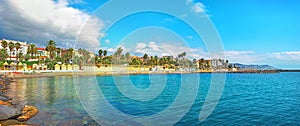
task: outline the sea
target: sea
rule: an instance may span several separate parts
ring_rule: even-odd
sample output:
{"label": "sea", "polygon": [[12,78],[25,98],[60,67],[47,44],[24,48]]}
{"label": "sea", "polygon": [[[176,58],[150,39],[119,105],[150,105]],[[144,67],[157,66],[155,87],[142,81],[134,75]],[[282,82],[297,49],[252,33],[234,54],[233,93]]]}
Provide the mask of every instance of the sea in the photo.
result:
{"label": "sea", "polygon": [[129,75],[99,76],[63,76],[36,78],[19,79],[9,86],[8,96],[14,97],[14,102],[26,102],[26,104],[36,106],[39,110],[38,114],[26,122],[27,124],[50,125],[135,125],[246,125],[300,125],[300,73],[296,72],[283,72],[281,73],[264,73],[260,74],[254,73],[208,73],[176,74],[151,74]]}

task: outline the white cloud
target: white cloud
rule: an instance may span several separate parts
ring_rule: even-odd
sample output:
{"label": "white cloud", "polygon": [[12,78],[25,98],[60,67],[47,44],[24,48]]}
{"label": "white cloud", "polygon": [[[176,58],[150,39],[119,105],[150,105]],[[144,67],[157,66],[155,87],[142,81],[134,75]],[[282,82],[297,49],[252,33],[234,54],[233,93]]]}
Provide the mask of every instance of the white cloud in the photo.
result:
{"label": "white cloud", "polygon": [[192,9],[191,7],[192,11],[194,11],[196,13],[203,13],[207,11],[206,7],[203,3],[199,2],[195,2],[192,0],[186,0],[186,4],[188,5],[192,5]]}
{"label": "white cloud", "polygon": [[[35,43],[39,45],[45,45],[49,39],[54,39],[58,45],[66,46],[66,42],[74,42],[77,37],[79,42],[78,47],[91,49],[99,43],[98,39],[104,35],[98,33],[104,25],[102,21],[97,18],[93,17],[86,13],[82,11],[68,6],[70,1],[77,3],[82,2],[79,0],[59,0],[56,2],[52,0],[2,0],[0,3],[0,26],[1,24],[0,31],[5,32],[2,37],[6,37],[13,38],[19,40],[29,41]],[[85,27],[81,27],[85,24]]]}
{"label": "white cloud", "polygon": [[157,51],[159,50],[158,44],[157,46],[155,42],[149,42],[149,45],[148,45],[150,49]]}
{"label": "white cloud", "polygon": [[258,54],[253,51],[225,51],[224,54],[225,54],[225,58],[228,59],[229,59],[230,62],[238,63],[251,64],[260,63],[264,60],[265,56],[261,55]]}
{"label": "white cloud", "polygon": [[186,0],[186,4],[190,4],[193,3],[193,0]]}
{"label": "white cloud", "polygon": [[136,45],[136,49],[143,49],[147,47],[147,44],[143,43],[139,43]]}
{"label": "white cloud", "polygon": [[111,48],[110,48],[106,50],[109,52],[112,53],[116,50],[115,49]]}
{"label": "white cloud", "polygon": [[110,40],[108,39],[106,39],[105,42],[106,44],[110,44]]}
{"label": "white cloud", "polygon": [[173,44],[167,43],[159,43],[151,41],[149,42],[143,42],[137,43],[134,49],[130,49],[134,52],[130,52],[136,55],[142,55],[146,53],[149,55],[153,56],[157,55],[158,56],[169,56],[171,55],[176,57],[179,53],[186,52],[187,54],[187,56],[186,57],[191,59],[196,58],[200,58],[207,57],[207,56],[203,51],[202,49],[189,48],[189,47],[176,43],[171,43]]}
{"label": "white cloud", "polygon": [[293,60],[299,62],[300,62],[300,51],[285,51],[287,52],[282,52],[272,53],[270,56],[273,58],[280,60],[284,60],[289,61]]}
{"label": "white cloud", "polygon": [[202,3],[199,2],[195,3],[195,5],[191,8],[197,13],[202,13],[206,11],[206,6]]}
{"label": "white cloud", "polygon": [[259,54],[253,51],[225,51],[225,55],[228,60],[233,63],[253,64],[266,64],[277,67],[278,68],[299,68],[300,66],[300,51],[293,51],[279,52],[264,54]]}

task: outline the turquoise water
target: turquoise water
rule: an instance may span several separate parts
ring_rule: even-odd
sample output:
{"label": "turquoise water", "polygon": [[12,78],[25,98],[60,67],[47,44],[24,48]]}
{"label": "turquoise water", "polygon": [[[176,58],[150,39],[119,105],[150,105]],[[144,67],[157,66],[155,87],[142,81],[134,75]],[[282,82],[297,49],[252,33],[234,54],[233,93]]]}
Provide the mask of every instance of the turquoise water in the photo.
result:
{"label": "turquoise water", "polygon": [[[226,81],[222,95],[216,107],[209,117],[203,121],[199,121],[199,113],[201,110],[210,86],[211,74],[186,74],[182,75],[178,74],[160,75],[135,75],[129,76],[130,84],[122,79],[129,78],[125,76],[111,77],[112,76],[91,77],[80,77],[79,81],[71,77],[58,77],[40,78],[22,79],[11,85],[11,91],[9,95],[14,96],[19,100],[25,100],[28,104],[36,106],[40,109],[39,114],[27,122],[27,123],[49,125],[97,125],[96,121],[102,120],[101,123],[106,124],[123,124],[138,125],[137,121],[123,120],[119,117],[117,113],[122,113],[139,118],[157,115],[165,111],[178,99],[182,89],[182,85],[191,85],[190,87],[183,89],[191,92],[195,89],[198,89],[196,99],[189,101],[194,97],[190,94],[186,92],[184,100],[191,102],[191,108],[188,107],[189,102],[182,102],[172,111],[167,114],[175,117],[182,113],[183,109],[187,109],[186,112],[175,125],[300,125],[300,73],[281,73],[277,74],[226,74]],[[127,86],[133,83],[134,87],[143,91],[151,88],[151,84],[160,83],[165,85],[162,90],[158,89],[145,94],[145,99],[137,100],[139,97],[134,98],[126,95],[140,93],[129,90],[120,91],[116,86],[118,79],[122,86]],[[99,113],[97,110],[95,115],[89,115],[81,104],[75,89],[77,89],[77,93],[81,94],[79,97],[85,106],[90,108],[87,110],[96,110],[101,107],[105,107],[105,101],[111,105],[116,111],[110,111],[109,106]],[[159,122],[162,125],[173,124],[175,120],[170,119]],[[199,88],[192,84],[196,77],[200,77],[200,83]],[[102,92],[106,100],[96,98],[100,95],[96,95],[94,90]],[[160,93],[153,98],[151,93]],[[105,122],[106,118],[115,121]],[[148,121],[146,124],[155,124]],[[74,86],[74,82],[79,82],[78,84]],[[95,85],[100,87],[94,89]],[[88,106],[90,103],[94,107]]]}

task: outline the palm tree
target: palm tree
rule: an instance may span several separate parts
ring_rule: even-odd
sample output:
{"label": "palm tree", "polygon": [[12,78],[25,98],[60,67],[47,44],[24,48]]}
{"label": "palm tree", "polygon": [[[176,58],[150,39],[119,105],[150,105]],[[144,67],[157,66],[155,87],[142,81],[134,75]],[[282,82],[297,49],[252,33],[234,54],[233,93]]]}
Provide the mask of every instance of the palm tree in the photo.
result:
{"label": "palm tree", "polygon": [[107,54],[107,50],[104,50],[103,54],[104,56],[104,58]]}
{"label": "palm tree", "polygon": [[56,52],[57,54],[55,55],[62,57],[60,56],[61,50],[62,49],[58,47],[57,49],[56,47]]}
{"label": "palm tree", "polygon": [[127,59],[128,65],[131,61],[130,54],[128,51],[125,55],[126,61]]}
{"label": "palm tree", "polygon": [[158,65],[159,63],[159,59],[157,55],[155,55],[154,60],[155,64]]}
{"label": "palm tree", "polygon": [[31,58],[33,58],[33,55],[37,53],[37,49],[35,45],[36,44],[30,44],[27,50],[27,53],[31,54]]}
{"label": "palm tree", "polygon": [[21,60],[22,61],[24,57],[23,55],[24,54],[20,52],[20,53],[17,54],[17,59]]}
{"label": "palm tree", "polygon": [[4,39],[1,43],[1,45],[5,50],[7,48],[8,44]]}
{"label": "palm tree", "polygon": [[102,54],[103,52],[101,48],[98,52],[100,58],[102,59]]}
{"label": "palm tree", "polygon": [[143,57],[144,61],[144,64],[147,65],[148,59],[148,55],[146,54],[145,53]]}
{"label": "palm tree", "polygon": [[149,63],[151,66],[152,67],[153,67],[154,61],[154,57],[152,56],[150,56],[150,60]]}
{"label": "palm tree", "polygon": [[0,60],[2,61],[6,60],[6,59],[8,56],[6,49],[0,49]]}
{"label": "palm tree", "polygon": [[69,48],[68,50],[69,56],[70,59],[68,60],[74,59],[73,58],[73,53],[74,49],[73,48]]}
{"label": "palm tree", "polygon": [[[19,54],[19,50],[21,47],[21,45],[18,41],[15,45],[15,46],[17,53],[15,54]],[[17,55],[17,62],[19,58]]]}
{"label": "palm tree", "polygon": [[52,60],[54,56],[55,56],[54,51],[56,51],[56,44],[53,40],[49,40],[48,43],[48,45],[46,47],[46,51],[48,51],[50,55],[50,59]]}
{"label": "palm tree", "polygon": [[15,44],[13,42],[9,42],[8,46],[9,44],[10,56],[10,61],[11,59],[11,55],[13,51],[14,47],[15,49]]}
{"label": "palm tree", "polygon": [[120,46],[114,54],[114,59],[115,63],[120,64],[120,57],[121,59],[123,49],[122,49]]}

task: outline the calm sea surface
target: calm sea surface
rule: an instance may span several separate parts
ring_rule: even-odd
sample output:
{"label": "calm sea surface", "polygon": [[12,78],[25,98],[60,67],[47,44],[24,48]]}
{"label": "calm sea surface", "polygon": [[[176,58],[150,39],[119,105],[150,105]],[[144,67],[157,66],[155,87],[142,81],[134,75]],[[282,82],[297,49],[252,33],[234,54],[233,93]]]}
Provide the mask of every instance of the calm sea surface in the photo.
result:
{"label": "calm sea surface", "polygon": [[[187,109],[186,114],[174,125],[300,125],[300,73],[281,73],[277,74],[226,74],[226,81],[222,95],[216,107],[209,117],[203,121],[199,121],[199,115],[209,89],[211,80],[211,74],[186,74],[182,75],[178,74],[162,75],[133,75],[129,77],[130,81],[136,88],[142,91],[151,87],[151,83],[163,83],[165,84],[161,91],[155,91],[152,93],[160,93],[154,97],[148,94],[146,99],[135,100],[132,98],[124,96],[124,92],[119,91],[115,84],[115,78],[110,76],[94,77],[81,77],[77,80],[70,76],[39,78],[20,79],[15,83],[11,84],[9,94],[18,100],[27,102],[27,104],[33,105],[40,109],[39,114],[27,122],[31,124],[54,125],[97,125],[97,122],[86,112],[79,99],[77,94],[79,89],[88,89],[81,94],[91,97],[99,97],[87,88],[92,87],[93,83],[97,82],[98,89],[94,89],[102,92],[109,104],[119,112],[139,117],[145,117],[155,115],[166,110],[178,97],[182,85],[192,83],[196,76],[200,78],[200,83],[199,87],[195,87],[185,88],[184,90],[198,89],[196,95],[196,99],[192,101],[191,107]],[[175,116],[181,108],[186,110],[187,103],[181,103],[174,112],[168,113]],[[102,101],[89,100],[84,102],[92,103],[96,109],[97,105],[102,106]],[[103,112],[95,119],[100,121],[103,115],[114,115],[113,110],[111,113]],[[110,119],[115,119],[119,123],[109,122],[112,124],[122,124],[118,118],[122,117],[110,117]],[[172,120],[166,120],[160,124],[173,124]],[[126,76],[118,76],[119,80],[126,78]],[[76,88],[74,81],[79,82]],[[185,78],[191,81],[181,81]],[[192,97],[187,94],[187,99]],[[128,86],[130,83],[122,83]],[[127,93],[133,93],[127,90]]]}

